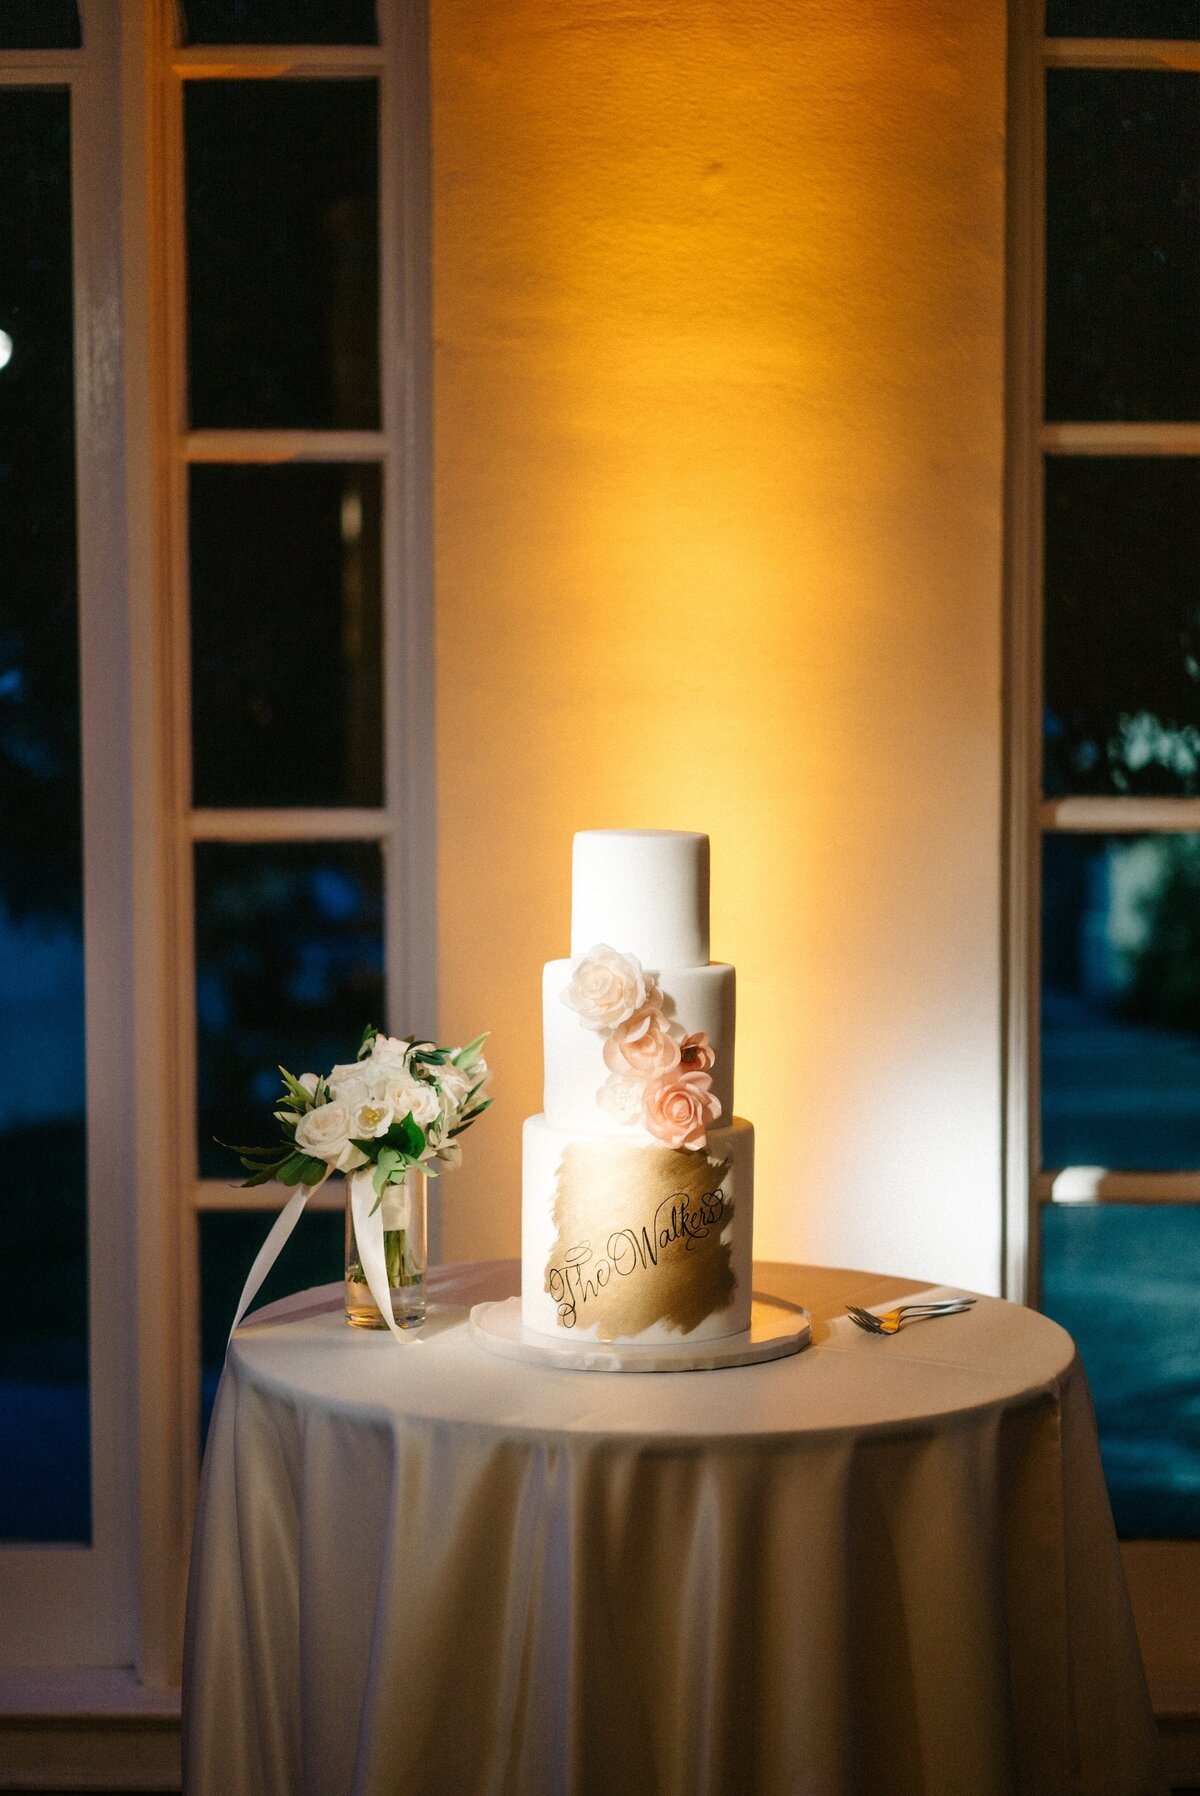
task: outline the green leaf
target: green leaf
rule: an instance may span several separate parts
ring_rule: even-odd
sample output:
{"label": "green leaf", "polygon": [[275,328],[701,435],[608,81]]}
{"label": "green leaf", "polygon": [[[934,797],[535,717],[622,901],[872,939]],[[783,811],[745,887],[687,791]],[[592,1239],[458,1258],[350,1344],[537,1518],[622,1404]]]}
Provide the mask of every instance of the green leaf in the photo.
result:
{"label": "green leaf", "polygon": [[364,1029],[356,1057],[357,1060],[362,1060],[369,1055],[374,1042],[379,1033],[378,1027],[373,1023],[368,1023]]}
{"label": "green leaf", "polygon": [[420,1156],[426,1145],[426,1133],[410,1114],[406,1117],[392,1124],[383,1139],[393,1148],[399,1150],[404,1156]]}
{"label": "green leaf", "polygon": [[488,1038],[490,1032],[484,1032],[458,1051],[453,1057],[454,1064],[461,1067],[467,1065],[473,1058]]}
{"label": "green leaf", "polygon": [[300,1182],[309,1187],[319,1184],[329,1170],[325,1162],[310,1156],[306,1156],[306,1164],[300,1174]]}
{"label": "green leaf", "polygon": [[263,1168],[242,1182],[242,1188],[251,1188],[273,1180],[276,1168],[272,1166]]}

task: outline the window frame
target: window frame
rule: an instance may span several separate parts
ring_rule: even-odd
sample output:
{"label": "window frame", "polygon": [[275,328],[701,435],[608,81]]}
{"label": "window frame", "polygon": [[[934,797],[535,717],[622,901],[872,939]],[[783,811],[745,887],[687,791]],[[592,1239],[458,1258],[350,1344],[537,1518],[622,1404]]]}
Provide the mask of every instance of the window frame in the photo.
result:
{"label": "window frame", "polygon": [[[386,985],[391,1016],[433,1036],[437,1029],[432,575],[428,53],[424,0],[380,0],[378,46],[179,46],[174,0],[81,0],[81,50],[0,52],[0,81],[71,87],[81,665],[83,683],[91,1399],[96,1547],[0,1547],[0,1594],[10,1625],[0,1663],[0,1721],[10,1742],[21,1716],[148,1714],[137,1687],[163,1693],[158,1721],[177,1706],[189,1542],[199,1476],[200,1357],[197,1219],[204,1210],[271,1207],[278,1188],[247,1192],[194,1176],[195,1061],[191,854],[194,840],[378,840],[384,855]],[[190,432],[186,429],[182,93],[188,79],[370,76],[379,82],[380,430],[376,432]],[[273,460],[378,460],[383,478],[384,803],[374,811],[192,812],[189,801],[187,467],[205,459]],[[317,1194],[318,1207],[341,1208],[340,1190]]]}
{"label": "window frame", "polygon": [[[132,1664],[135,1652],[132,1588],[135,1556],[132,1376],[135,1350],[124,1319],[136,1310],[132,1241],[133,1100],[128,1062],[110,1052],[112,1039],[132,1040],[132,931],[129,899],[132,852],[130,693],[126,618],[109,599],[127,580],[122,443],[122,343],[119,314],[120,220],[104,197],[120,187],[120,141],[111,101],[119,66],[119,40],[114,0],[91,0],[82,49],[0,52],[0,85],[67,89],[70,94],[73,300],[75,317],[75,448],[84,864],[85,1048],[87,1094],[87,1199],[91,1542],[0,1546],[0,1610],[21,1620],[0,1642],[0,1672],[7,1674],[23,1662],[58,1670],[83,1661],[105,1667]],[[84,666],[96,669],[96,679],[82,677]]]}
{"label": "window frame", "polygon": [[[154,247],[145,288],[148,379],[140,400],[147,461],[154,469],[138,531],[154,573],[141,600],[151,629],[138,638],[152,652],[141,683],[145,691],[170,694],[153,719],[158,777],[146,784],[137,807],[153,839],[158,947],[157,964],[173,970],[173,978],[145,973],[147,1004],[138,1040],[159,1039],[145,1126],[153,1141],[140,1211],[147,1220],[147,1258],[166,1288],[177,1292],[174,1327],[163,1317],[140,1394],[143,1428],[142,1467],[173,1519],[162,1540],[143,1548],[141,1639],[152,1682],[179,1682],[185,1563],[200,1469],[199,1217],[205,1210],[269,1208],[284,1196],[276,1186],[249,1192],[195,1174],[195,1071],[192,852],[195,841],[378,840],[384,856],[385,977],[390,1013],[424,1032],[436,1032],[436,925],[433,745],[428,108],[425,18],[418,0],[382,0],[379,46],[179,46],[170,0],[149,0],[139,52],[147,98],[143,144],[144,241]],[[188,80],[365,77],[379,83],[380,427],[378,431],[189,431],[187,427],[182,94]],[[192,463],[219,460],[269,462],[377,460],[383,475],[384,802],[377,810],[191,810],[187,480]],[[337,1187],[316,1194],[317,1207],[341,1208]],[[154,1217],[156,1192],[175,1194],[168,1213]]]}
{"label": "window frame", "polygon": [[[1075,1168],[1042,1172],[1039,1136],[1040,863],[1042,838],[1049,832],[1163,833],[1200,830],[1200,798],[1042,797],[1042,652],[1044,457],[1052,455],[1200,455],[1200,423],[1048,423],[1044,421],[1045,185],[1045,76],[1052,68],[1141,69],[1200,72],[1200,41],[1045,38],[1043,0],[1010,0],[1008,137],[1006,470],[1005,477],[1007,611],[1004,678],[1004,909],[1002,939],[1005,1034],[1003,1064],[1004,1213],[1002,1287],[1007,1298],[1037,1306],[1041,1300],[1040,1215],[1050,1203],[1200,1203],[1200,1171],[1146,1173]],[[1200,1769],[1200,1648],[1180,1666],[1181,1615],[1200,1584],[1200,1541],[1122,1541],[1122,1546],[1155,1708],[1181,1727],[1181,1766]]]}

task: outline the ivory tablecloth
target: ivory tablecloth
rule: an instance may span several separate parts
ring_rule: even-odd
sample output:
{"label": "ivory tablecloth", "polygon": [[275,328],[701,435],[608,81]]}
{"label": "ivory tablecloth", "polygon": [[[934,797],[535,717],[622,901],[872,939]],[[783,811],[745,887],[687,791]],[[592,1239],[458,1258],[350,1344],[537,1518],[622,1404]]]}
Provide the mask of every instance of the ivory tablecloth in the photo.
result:
{"label": "ivory tablecloth", "polygon": [[814,1796],[886,1790],[904,1796],[1137,1796],[1161,1790],[1152,1720],[1104,1488],[1087,1388],[1069,1336],[1047,1318],[996,1300],[889,1340],[865,1336],[839,1314],[846,1299],[871,1304],[922,1289],[917,1282],[828,1269],[759,1265],[755,1288],[806,1304],[814,1318],[814,1346],[797,1357],[761,1366],[702,1373],[623,1375],[547,1370],[484,1355],[467,1338],[467,1306],[517,1289],[516,1263],[491,1263],[435,1273],[431,1321],[410,1345],[347,1328],[333,1287],[291,1300],[234,1338],[210,1427],[188,1601],[184,1704],[185,1790],[207,1796]]}

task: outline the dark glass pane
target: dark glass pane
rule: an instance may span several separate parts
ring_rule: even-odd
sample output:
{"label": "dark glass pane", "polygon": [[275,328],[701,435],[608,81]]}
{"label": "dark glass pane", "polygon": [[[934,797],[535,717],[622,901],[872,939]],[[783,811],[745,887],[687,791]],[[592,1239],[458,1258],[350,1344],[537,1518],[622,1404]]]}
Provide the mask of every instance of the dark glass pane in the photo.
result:
{"label": "dark glass pane", "polygon": [[1200,794],[1200,460],[1192,458],[1049,457],[1045,469],[1045,789],[1051,794]]}
{"label": "dark glass pane", "polygon": [[[199,1217],[201,1336],[201,1434],[204,1441],[223,1364],[228,1334],[245,1279],[278,1212],[264,1210],[243,1212],[205,1212]],[[344,1271],[344,1221],[342,1213],[316,1210],[308,1206],[254,1302],[254,1309],[311,1286],[340,1281]],[[340,1179],[335,1189],[343,1191]]]}
{"label": "dark glass pane", "polygon": [[1041,1081],[1042,1163],[1048,1170],[1076,1164],[1135,1170],[1200,1169],[1200,835],[1165,834],[1156,836],[1050,835],[1043,841],[1043,899]]}
{"label": "dark glass pane", "polygon": [[1200,75],[1185,72],[1069,70],[1051,70],[1047,78],[1047,216],[1046,413],[1051,420],[1186,420],[1200,418]]}
{"label": "dark glass pane", "polygon": [[1200,1334],[1195,1327],[1200,1274],[1200,1207],[1188,1205],[1106,1205],[1051,1205],[1043,1211],[1043,1300],[1046,1311],[1068,1329],[1079,1346],[1095,1404],[1104,1466],[1118,1532],[1126,1538],[1184,1538],[1200,1536]]}
{"label": "dark glass pane", "polygon": [[321,1072],[355,1055],[364,1025],[384,1017],[382,857],[377,844],[335,843],[260,845],[201,843],[195,850],[199,1159],[201,1175],[236,1182],[242,1177],[235,1156],[217,1142],[270,1143],[277,1133],[272,1113],[280,1088],[278,1069]]}
{"label": "dark glass pane", "polygon": [[81,46],[80,20],[75,0],[0,0],[0,49],[77,48]]}
{"label": "dark glass pane", "polygon": [[233,44],[372,44],[378,41],[374,0],[185,0],[184,43]]}
{"label": "dark glass pane", "polygon": [[193,797],[197,807],[375,805],[382,802],[380,530],[381,481],[377,465],[294,464],[279,466],[195,466],[190,475]]}
{"label": "dark glass pane", "polygon": [[375,428],[379,420],[378,380],[377,90],[374,80],[213,80],[186,83],[185,118],[190,414],[194,428]]}
{"label": "dark glass pane", "polygon": [[[8,356],[0,371],[0,1185],[5,1238],[0,1263],[0,1538],[87,1541],[91,1530],[88,1400],[82,839],[76,567],[69,101],[65,90],[0,87],[0,345]],[[55,1266],[55,1302],[31,1303],[28,1273],[50,1260]]]}
{"label": "dark glass pane", "polygon": [[1084,37],[1200,39],[1200,0],[1046,0],[1046,33],[1050,36]]}

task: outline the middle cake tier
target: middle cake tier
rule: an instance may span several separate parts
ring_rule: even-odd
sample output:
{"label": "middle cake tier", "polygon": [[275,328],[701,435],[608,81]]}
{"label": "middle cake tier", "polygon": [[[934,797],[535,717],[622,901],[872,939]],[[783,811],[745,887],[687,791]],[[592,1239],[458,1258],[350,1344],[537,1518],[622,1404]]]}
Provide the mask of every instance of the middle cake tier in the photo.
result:
{"label": "middle cake tier", "polygon": [[[639,1124],[617,1122],[596,1101],[608,1075],[602,1035],[582,1024],[579,1016],[562,1001],[576,963],[567,958],[546,963],[543,981],[544,1076],[544,1114],[548,1123],[561,1128],[598,1131],[634,1140],[650,1139]],[[711,1070],[712,1087],[720,1103],[722,1124],[733,1117],[736,977],[734,967],[720,963],[655,971],[664,995],[664,1014],[686,1035],[705,1033],[716,1061]]]}

